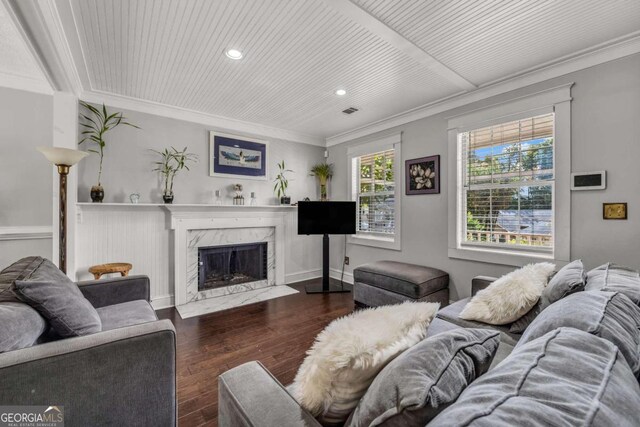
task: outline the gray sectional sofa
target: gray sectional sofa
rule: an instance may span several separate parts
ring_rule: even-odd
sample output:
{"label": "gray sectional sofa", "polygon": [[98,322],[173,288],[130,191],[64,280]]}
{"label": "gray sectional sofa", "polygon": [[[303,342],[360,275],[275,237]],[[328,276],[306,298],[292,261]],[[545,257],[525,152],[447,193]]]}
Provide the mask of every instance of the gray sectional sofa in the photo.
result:
{"label": "gray sectional sofa", "polygon": [[[66,279],[52,263],[39,257],[30,257],[21,260],[0,272],[0,405],[52,405],[63,406],[66,426],[133,425],[176,426],[176,338],[173,324],[168,320],[159,320],[149,302],[149,279],[145,276],[134,276],[67,284],[71,292],[79,292],[77,297],[89,302],[97,314],[97,332],[77,332],[76,336],[61,338],[40,312],[21,300],[16,299],[15,283],[42,289],[53,282],[64,283]],[[93,328],[93,319],[89,319]]]}
{"label": "gray sectional sofa", "polygon": [[[541,426],[556,425],[613,426],[640,426],[640,387],[638,381],[640,376],[640,277],[637,272],[609,264],[588,272],[586,290],[565,296],[538,313],[522,334],[510,332],[510,326],[495,326],[459,319],[458,315],[470,299],[461,300],[441,309],[429,327],[425,340],[452,331],[470,328],[499,331],[500,343],[489,370],[465,388],[452,405],[438,408],[439,415],[419,425],[440,426],[511,426],[518,425]],[[320,425],[259,362],[250,362],[228,371],[219,377],[219,422],[221,426],[303,426]],[[484,288],[496,279],[488,277],[476,277],[472,284],[472,295]],[[374,425],[410,425],[389,419],[381,422],[379,417]],[[345,425],[352,426],[366,425],[353,418],[358,408]],[[392,394],[398,396],[400,406],[403,388],[401,383]],[[438,385],[435,389],[450,390],[449,385]],[[373,385],[360,403],[372,392]]]}

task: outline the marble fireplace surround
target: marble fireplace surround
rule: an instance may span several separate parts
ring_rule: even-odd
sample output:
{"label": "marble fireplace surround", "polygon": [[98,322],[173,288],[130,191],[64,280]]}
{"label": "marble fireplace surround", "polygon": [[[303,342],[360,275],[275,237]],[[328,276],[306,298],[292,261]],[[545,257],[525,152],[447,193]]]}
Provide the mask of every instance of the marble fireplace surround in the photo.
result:
{"label": "marble fireplace surround", "polygon": [[[170,213],[170,226],[173,231],[175,305],[179,306],[204,299],[271,285],[283,285],[285,281],[284,220],[286,213],[276,206],[260,208],[237,207],[229,209],[192,206],[174,206],[165,206]],[[218,240],[220,244],[229,244],[234,235],[240,240],[232,243],[249,243],[251,237],[268,242],[268,249],[269,273],[267,283],[256,283],[252,286],[236,285],[235,289],[222,288],[197,293],[197,271],[194,283],[193,266],[190,275],[189,263],[193,264],[194,248],[200,240],[205,247]],[[234,230],[229,233],[219,233],[223,230]]]}

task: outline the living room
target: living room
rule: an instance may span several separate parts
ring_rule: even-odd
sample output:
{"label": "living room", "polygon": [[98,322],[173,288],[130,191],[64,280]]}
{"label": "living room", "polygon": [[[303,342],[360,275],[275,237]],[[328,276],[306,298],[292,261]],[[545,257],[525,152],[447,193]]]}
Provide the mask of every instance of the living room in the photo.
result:
{"label": "living room", "polygon": [[640,185],[640,4],[630,1],[435,2],[376,0],[269,1],[189,0],[145,1],[3,0],[0,4],[0,394],[0,423],[47,422],[51,425],[184,425],[640,425],[636,410],[640,402],[640,281],[637,243],[640,239],[640,210],[631,196]]}

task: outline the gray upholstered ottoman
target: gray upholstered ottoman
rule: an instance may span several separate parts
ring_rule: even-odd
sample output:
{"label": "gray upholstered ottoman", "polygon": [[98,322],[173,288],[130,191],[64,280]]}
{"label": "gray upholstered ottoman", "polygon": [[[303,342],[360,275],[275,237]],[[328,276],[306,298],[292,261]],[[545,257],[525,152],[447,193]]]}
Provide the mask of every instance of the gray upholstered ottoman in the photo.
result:
{"label": "gray upholstered ottoman", "polygon": [[378,261],[363,265],[354,270],[354,299],[357,304],[368,306],[379,306],[399,303],[405,301],[419,301],[440,302],[442,307],[449,304],[449,274],[439,269],[393,261]]}

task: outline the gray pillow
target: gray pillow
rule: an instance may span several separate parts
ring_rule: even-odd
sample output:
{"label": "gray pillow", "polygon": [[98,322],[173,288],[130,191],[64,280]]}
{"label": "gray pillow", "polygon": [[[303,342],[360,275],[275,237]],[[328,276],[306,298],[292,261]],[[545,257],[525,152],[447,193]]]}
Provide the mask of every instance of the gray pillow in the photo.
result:
{"label": "gray pillow", "polygon": [[571,295],[551,305],[538,316],[527,329],[518,343],[516,348],[538,338],[559,327],[571,327],[598,336],[611,342],[617,346],[636,376],[640,376],[640,309],[628,298],[623,294],[619,293],[595,291],[586,291]]}
{"label": "gray pillow", "polygon": [[38,311],[50,324],[56,333],[62,337],[69,337],[87,335],[101,331],[101,322],[98,313],[88,300],[86,300],[76,285],[50,261],[44,260],[30,275],[22,280],[16,280],[12,286],[13,292],[23,301]]}
{"label": "gray pillow", "polygon": [[511,325],[510,330],[511,333],[523,333],[540,312],[555,302],[573,293],[584,290],[586,276],[583,264],[581,260],[576,260],[562,267],[552,278],[544,289],[538,303],[527,313]]}
{"label": "gray pillow", "polygon": [[13,283],[17,280],[23,280],[29,277],[41,265],[47,261],[43,257],[34,256],[20,259],[4,269],[0,273],[0,302],[21,302],[12,289]]}
{"label": "gray pillow", "polygon": [[608,263],[588,271],[585,290],[598,290],[623,293],[633,301],[636,305],[640,306],[640,276],[638,271],[612,263]]}
{"label": "gray pillow", "polygon": [[484,329],[458,329],[441,333],[426,339],[406,351],[384,368],[376,377],[345,425],[350,427],[382,425],[389,426],[422,425],[427,423],[446,407],[453,403],[468,384],[487,371],[500,343],[500,336],[498,332]]}
{"label": "gray pillow", "polygon": [[45,332],[47,325],[44,319],[32,308],[26,304],[22,303],[7,302],[5,303],[0,303],[0,353],[29,347],[35,344],[41,335]]}
{"label": "gray pillow", "polygon": [[640,387],[630,368],[615,345],[606,340],[573,328],[560,328],[517,348],[503,362],[466,388],[457,401],[442,412],[430,423],[428,427],[451,426],[559,426],[629,426],[638,425],[638,409],[640,405]]}

